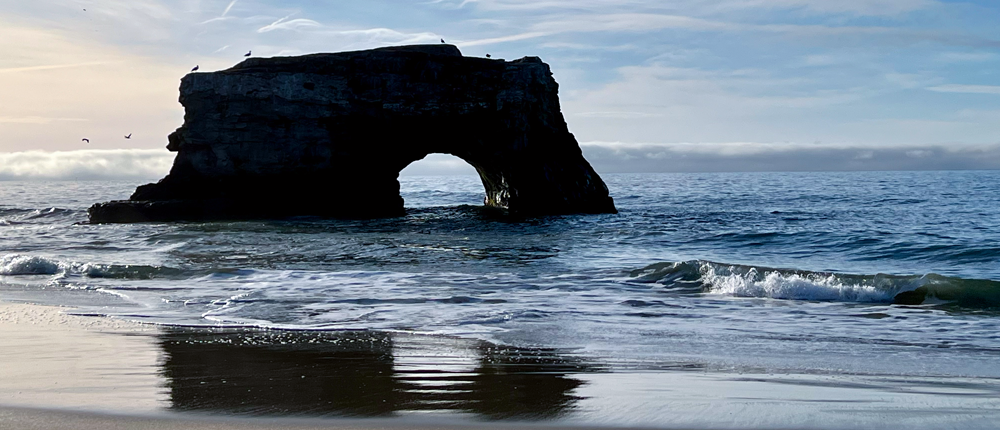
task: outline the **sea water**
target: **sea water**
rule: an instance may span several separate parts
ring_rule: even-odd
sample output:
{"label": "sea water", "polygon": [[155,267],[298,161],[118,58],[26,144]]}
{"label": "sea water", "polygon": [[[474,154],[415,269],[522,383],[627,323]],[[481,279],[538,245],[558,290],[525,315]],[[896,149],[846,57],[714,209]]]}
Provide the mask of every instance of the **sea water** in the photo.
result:
{"label": "sea water", "polygon": [[[407,213],[404,217],[372,220],[342,220],[305,217],[266,221],[87,224],[86,208],[96,202],[127,198],[138,184],[114,182],[0,182],[0,299],[69,306],[73,313],[163,325],[164,370],[176,409],[257,415],[388,416],[421,412],[489,419],[536,419],[618,425],[746,427],[993,427],[1000,415],[1000,171],[923,172],[612,174],[604,176],[620,213],[510,219],[482,207],[483,187],[475,176],[400,177]],[[249,378],[242,384],[283,394],[249,398],[205,381],[224,374],[237,362],[280,381],[288,368],[325,382],[306,390]]]}

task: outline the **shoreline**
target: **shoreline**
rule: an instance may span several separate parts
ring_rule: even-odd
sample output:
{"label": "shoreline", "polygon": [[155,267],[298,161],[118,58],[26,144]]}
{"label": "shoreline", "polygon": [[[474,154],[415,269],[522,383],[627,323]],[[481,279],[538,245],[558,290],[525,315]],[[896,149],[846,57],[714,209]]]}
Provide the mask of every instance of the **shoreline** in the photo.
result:
{"label": "shoreline", "polygon": [[177,328],[109,318],[65,314],[66,308],[0,301],[0,428],[35,429],[203,429],[270,428],[295,429],[332,428],[352,429],[591,428],[863,428],[878,426],[886,429],[958,427],[990,429],[1000,416],[1000,379],[993,378],[817,373],[736,372],[697,366],[639,370],[615,370],[571,351],[498,345],[475,340],[370,331],[287,331],[245,328]]}

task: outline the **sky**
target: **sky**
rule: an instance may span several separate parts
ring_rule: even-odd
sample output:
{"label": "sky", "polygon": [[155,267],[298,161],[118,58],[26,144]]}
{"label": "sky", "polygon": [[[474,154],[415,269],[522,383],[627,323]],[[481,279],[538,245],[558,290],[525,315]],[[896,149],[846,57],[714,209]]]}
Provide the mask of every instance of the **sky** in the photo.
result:
{"label": "sky", "polygon": [[[166,174],[174,155],[165,150],[166,136],[183,122],[183,109],[177,101],[179,80],[197,64],[201,71],[223,70],[239,62],[248,50],[261,58],[448,41],[467,55],[509,59],[537,55],[550,65],[559,84],[563,114],[587,157],[599,173],[645,172],[1000,169],[1000,1],[994,0],[373,0],[358,1],[192,0],[0,0],[0,133],[0,179],[155,179]],[[471,167],[449,156],[431,156],[405,170],[403,174],[472,173]]]}

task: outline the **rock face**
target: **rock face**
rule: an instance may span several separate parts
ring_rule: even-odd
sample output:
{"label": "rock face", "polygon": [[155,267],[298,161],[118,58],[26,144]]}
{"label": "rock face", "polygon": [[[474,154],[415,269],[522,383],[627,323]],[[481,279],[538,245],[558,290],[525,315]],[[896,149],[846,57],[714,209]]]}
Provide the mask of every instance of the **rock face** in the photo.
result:
{"label": "rock face", "polygon": [[169,136],[168,150],[178,152],[170,173],[157,183],[140,186],[128,200],[95,204],[89,211],[92,223],[179,220],[268,218],[304,215],[365,218],[398,216],[404,213],[397,177],[401,169],[433,152],[456,155],[477,169],[486,191],[485,204],[521,216],[578,213],[616,213],[606,185],[585,160],[560,111],[557,89],[548,65],[533,56],[511,61],[464,57],[455,46],[442,44],[385,48],[365,51],[272,58],[251,58],[225,71],[189,74],[182,79],[180,101],[185,108],[184,124]]}

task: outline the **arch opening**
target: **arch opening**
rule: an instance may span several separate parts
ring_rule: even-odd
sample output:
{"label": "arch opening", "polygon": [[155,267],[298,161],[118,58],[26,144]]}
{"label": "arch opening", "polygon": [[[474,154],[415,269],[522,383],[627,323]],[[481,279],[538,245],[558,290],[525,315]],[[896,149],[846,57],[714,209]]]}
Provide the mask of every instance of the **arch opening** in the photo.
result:
{"label": "arch opening", "polygon": [[414,161],[401,169],[398,175],[400,194],[405,208],[416,208],[442,206],[483,205],[485,201],[486,188],[476,167],[467,161],[455,155],[444,153],[431,153],[422,158]]}

